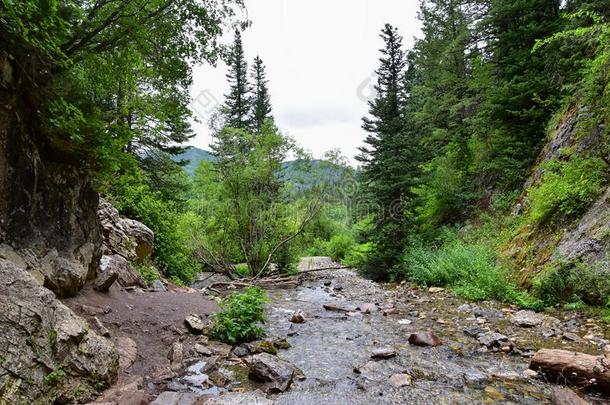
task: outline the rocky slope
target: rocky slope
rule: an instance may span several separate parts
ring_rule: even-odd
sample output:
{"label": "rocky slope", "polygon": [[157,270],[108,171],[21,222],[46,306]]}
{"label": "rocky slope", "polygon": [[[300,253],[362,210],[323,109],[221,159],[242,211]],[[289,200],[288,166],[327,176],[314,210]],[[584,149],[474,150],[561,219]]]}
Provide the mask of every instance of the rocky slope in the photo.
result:
{"label": "rocky slope", "polygon": [[[560,218],[553,223],[540,226],[527,225],[521,228],[509,245],[507,250],[509,255],[516,259],[517,264],[523,269],[521,273],[524,283],[529,284],[532,278],[553,263],[562,263],[566,264],[583,263],[594,266],[600,277],[608,277],[610,269],[609,261],[610,243],[610,186],[607,180],[606,185],[595,199],[577,218],[567,219]],[[553,161],[566,162],[575,157],[599,155],[600,146],[604,141],[604,124],[590,125],[591,118],[595,116],[587,108],[572,106],[564,112],[554,129],[550,132],[548,141],[540,154],[524,187],[523,197],[513,212],[515,216],[526,215],[530,201],[530,190],[541,182],[548,163]]]}
{"label": "rocky slope", "polygon": [[[152,248],[152,231],[131,221],[120,221],[116,234],[133,245],[126,249],[126,244],[117,243],[107,234],[109,242],[104,245],[98,212],[99,198],[87,173],[73,150],[42,135],[37,125],[36,112],[23,83],[27,78],[15,75],[10,61],[0,55],[0,350],[0,404],[38,403],[70,403],[76,398],[84,399],[116,381],[119,357],[113,342],[93,331],[86,322],[61,302],[58,298],[73,296],[98,275],[98,268],[102,254],[113,254],[125,260],[149,254]],[[124,273],[133,277],[133,270],[128,265]],[[117,246],[114,251],[107,246]],[[135,283],[143,282],[136,277]]]}

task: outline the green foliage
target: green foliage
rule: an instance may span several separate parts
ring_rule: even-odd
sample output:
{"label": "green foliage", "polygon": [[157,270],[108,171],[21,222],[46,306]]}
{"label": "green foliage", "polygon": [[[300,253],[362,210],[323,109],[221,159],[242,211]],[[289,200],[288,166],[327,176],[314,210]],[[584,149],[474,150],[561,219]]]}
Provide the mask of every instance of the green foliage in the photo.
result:
{"label": "green foliage", "polygon": [[572,157],[569,161],[551,161],[543,166],[544,172],[539,184],[530,189],[528,195],[530,204],[529,211],[529,219],[536,224],[541,224],[557,217],[573,218],[589,206],[599,194],[606,179],[607,164],[601,159],[595,158]]}
{"label": "green foliage", "polygon": [[155,234],[155,243],[153,255],[154,260],[161,272],[174,281],[189,284],[200,269],[199,264],[194,259],[188,245],[187,233],[180,226],[183,214],[175,202],[163,200],[162,192],[151,189],[144,173],[138,170],[132,172],[115,179],[110,190],[114,204],[122,214],[140,221],[151,228]]}
{"label": "green foliage", "polygon": [[532,290],[548,306],[560,304],[573,304],[584,303],[589,305],[602,306],[608,306],[610,303],[610,270],[601,266],[594,267],[581,263],[576,263],[572,265],[565,263],[555,263],[538,275],[534,282]]}
{"label": "green foliage", "polygon": [[239,293],[235,293],[223,300],[220,305],[220,311],[212,315],[213,325],[211,332],[212,337],[226,343],[233,344],[240,342],[253,340],[264,336],[265,330],[259,324],[265,321],[264,310],[264,304],[267,300],[265,293],[262,289],[254,287],[250,287]]}
{"label": "green foliage", "polygon": [[49,385],[53,385],[53,386],[58,384],[65,379],[66,375],[64,371],[60,368],[54,370],[45,376],[45,383]]}
{"label": "green foliage", "polygon": [[458,239],[447,243],[435,250],[422,246],[415,246],[407,249],[403,257],[403,261],[400,275],[405,276],[421,285],[448,286],[455,290],[459,295],[471,300],[498,299],[504,301],[513,301],[516,295],[516,288],[505,273],[498,265],[494,253],[486,246],[478,244],[468,244]]}
{"label": "green foliage", "polygon": [[154,281],[159,280],[161,276],[155,266],[151,263],[145,263],[136,265],[136,269],[145,281],[148,286],[151,287]]}

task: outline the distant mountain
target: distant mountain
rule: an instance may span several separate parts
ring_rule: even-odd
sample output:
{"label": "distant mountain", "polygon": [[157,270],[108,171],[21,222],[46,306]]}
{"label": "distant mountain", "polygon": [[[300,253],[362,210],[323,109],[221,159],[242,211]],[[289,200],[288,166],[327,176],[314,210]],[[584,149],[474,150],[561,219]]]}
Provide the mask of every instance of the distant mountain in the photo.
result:
{"label": "distant mountain", "polygon": [[185,169],[191,176],[194,175],[195,170],[201,161],[215,161],[216,159],[215,155],[211,152],[195,147],[189,147],[186,151],[181,154],[174,156],[173,160],[177,162],[182,161],[189,161],[184,167]]}
{"label": "distant mountain", "polygon": [[[280,175],[285,181],[291,182],[298,186],[299,189],[307,189],[313,185],[322,182],[334,184],[340,183],[353,172],[349,169],[335,165],[323,160],[316,160],[308,161],[296,160],[294,161],[288,161],[283,163]],[[192,176],[201,161],[216,161],[215,155],[211,152],[195,147],[189,147],[185,152],[174,157],[174,161],[179,161],[184,160],[189,161],[184,167],[187,172]]]}

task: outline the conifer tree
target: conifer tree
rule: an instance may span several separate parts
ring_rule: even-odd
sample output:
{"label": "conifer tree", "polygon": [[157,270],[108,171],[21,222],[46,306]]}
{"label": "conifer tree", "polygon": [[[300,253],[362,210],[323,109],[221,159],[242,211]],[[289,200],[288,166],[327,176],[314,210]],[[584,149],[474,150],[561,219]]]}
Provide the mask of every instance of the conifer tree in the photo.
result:
{"label": "conifer tree", "polygon": [[253,81],[253,95],[251,116],[251,120],[254,131],[257,133],[261,132],[261,129],[265,121],[270,118],[272,109],[269,92],[267,86],[268,82],[266,78],[265,66],[261,58],[257,56],[254,61],[254,63],[251,77]]}
{"label": "conifer tree", "polygon": [[242,129],[248,129],[250,125],[251,93],[251,88],[247,77],[248,69],[243,47],[240,30],[235,30],[234,42],[228,62],[229,71],[227,74],[227,79],[230,85],[229,93],[225,96],[226,100],[223,109],[223,113],[225,117],[225,123],[227,127]]}
{"label": "conifer tree", "polygon": [[410,187],[413,177],[414,162],[413,149],[405,132],[404,102],[405,96],[405,77],[406,57],[402,49],[402,38],[396,29],[387,23],[380,34],[386,46],[381,51],[380,65],[377,71],[376,98],[369,102],[369,117],[364,117],[362,127],[368,134],[365,140],[366,146],[360,148],[360,155],[355,158],[362,163],[362,192],[367,202],[375,208],[374,216],[375,224],[368,237],[376,246],[375,256],[370,258],[364,269],[374,278],[387,278],[391,269],[397,262],[400,256],[406,235],[405,206],[409,199]]}

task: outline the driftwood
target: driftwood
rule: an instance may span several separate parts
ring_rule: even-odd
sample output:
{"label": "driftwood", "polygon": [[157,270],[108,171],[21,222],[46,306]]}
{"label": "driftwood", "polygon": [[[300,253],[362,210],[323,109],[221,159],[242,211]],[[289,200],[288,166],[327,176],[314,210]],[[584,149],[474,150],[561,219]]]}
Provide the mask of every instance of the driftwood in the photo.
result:
{"label": "driftwood", "polygon": [[258,277],[246,278],[235,280],[215,282],[202,289],[202,292],[210,291],[216,294],[221,295],[221,290],[232,289],[236,289],[254,286],[269,288],[292,288],[297,286],[300,281],[300,276],[310,273],[328,270],[336,270],[350,268],[345,266],[331,266],[325,267],[304,270],[289,276],[282,276],[278,275],[262,278]]}
{"label": "driftwood", "polygon": [[580,397],[573,391],[571,389],[563,387],[554,389],[551,395],[551,401],[553,405],[591,405],[591,403]]}
{"label": "driftwood", "polygon": [[556,382],[561,383],[571,382],[578,385],[595,388],[602,391],[610,391],[610,358],[601,355],[597,356],[571,351],[552,349],[540,349],[533,357],[530,364],[530,368],[534,370],[539,371],[548,376],[556,379]]}

